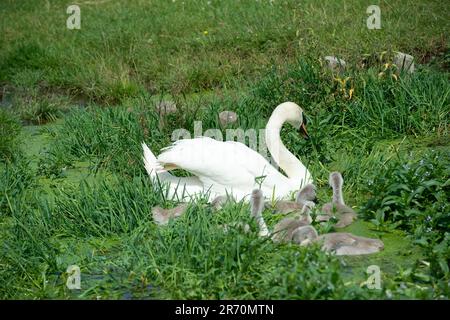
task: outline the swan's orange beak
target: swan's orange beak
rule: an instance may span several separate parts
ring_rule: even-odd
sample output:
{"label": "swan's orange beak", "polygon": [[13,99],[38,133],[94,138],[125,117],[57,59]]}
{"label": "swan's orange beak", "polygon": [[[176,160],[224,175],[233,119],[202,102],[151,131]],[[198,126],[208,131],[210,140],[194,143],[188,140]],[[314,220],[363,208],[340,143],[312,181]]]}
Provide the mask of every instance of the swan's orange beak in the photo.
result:
{"label": "swan's orange beak", "polygon": [[307,140],[309,139],[309,136],[304,122],[303,121],[299,129],[300,133],[306,141]]}

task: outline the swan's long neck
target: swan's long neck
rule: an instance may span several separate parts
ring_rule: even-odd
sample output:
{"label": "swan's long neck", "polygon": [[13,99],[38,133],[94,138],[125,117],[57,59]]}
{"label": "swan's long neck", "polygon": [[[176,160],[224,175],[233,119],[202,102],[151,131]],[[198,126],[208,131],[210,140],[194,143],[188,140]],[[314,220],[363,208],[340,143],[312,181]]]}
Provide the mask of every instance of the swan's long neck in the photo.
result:
{"label": "swan's long neck", "polygon": [[281,140],[280,133],[282,126],[285,121],[285,119],[277,114],[274,114],[269,120],[266,127],[265,136],[267,147],[273,159],[286,174],[289,179],[295,181],[297,184],[302,185],[309,183],[311,178],[308,170],[285,146]]}

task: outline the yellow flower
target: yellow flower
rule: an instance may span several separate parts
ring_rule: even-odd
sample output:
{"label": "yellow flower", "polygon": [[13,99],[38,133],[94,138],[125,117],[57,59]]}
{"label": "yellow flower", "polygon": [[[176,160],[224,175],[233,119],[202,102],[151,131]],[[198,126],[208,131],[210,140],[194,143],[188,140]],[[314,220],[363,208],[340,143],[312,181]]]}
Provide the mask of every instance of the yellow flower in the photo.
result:
{"label": "yellow flower", "polygon": [[204,31],[203,32],[204,35],[208,35],[208,31],[206,30]]}
{"label": "yellow flower", "polygon": [[351,88],[349,91],[349,100],[351,100],[354,92],[354,88]]}

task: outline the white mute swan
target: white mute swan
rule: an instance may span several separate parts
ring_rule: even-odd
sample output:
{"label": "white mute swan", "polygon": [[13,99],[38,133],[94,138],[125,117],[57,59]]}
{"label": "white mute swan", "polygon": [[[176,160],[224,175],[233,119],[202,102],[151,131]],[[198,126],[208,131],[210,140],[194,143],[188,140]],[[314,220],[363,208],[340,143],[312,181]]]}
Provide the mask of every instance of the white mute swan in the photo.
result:
{"label": "white mute swan", "polygon": [[[273,112],[266,126],[265,137],[266,144],[272,158],[286,174],[286,177],[275,168],[260,154],[242,143],[233,141],[218,141],[207,137],[179,140],[168,147],[156,158],[144,142],[142,146],[144,151],[144,165],[151,178],[157,178],[163,183],[169,183],[169,196],[181,198],[186,196],[191,197],[195,195],[208,193],[210,201],[218,196],[231,195],[238,201],[247,197],[251,191],[260,185],[263,194],[271,195],[278,199],[287,197],[293,192],[305,185],[313,182],[310,172],[283,144],[280,137],[280,130],[286,121],[300,131],[304,137],[308,138],[303,116],[303,110],[296,104],[292,102],[286,102],[277,106]],[[168,171],[176,168],[180,168],[192,173],[195,177],[182,178],[171,175]]]}

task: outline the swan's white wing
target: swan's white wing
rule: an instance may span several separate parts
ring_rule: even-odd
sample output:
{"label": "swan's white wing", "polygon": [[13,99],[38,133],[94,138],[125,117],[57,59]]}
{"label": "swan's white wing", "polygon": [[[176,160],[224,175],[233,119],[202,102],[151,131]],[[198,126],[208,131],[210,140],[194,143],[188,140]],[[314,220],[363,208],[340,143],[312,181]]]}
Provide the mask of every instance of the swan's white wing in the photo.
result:
{"label": "swan's white wing", "polygon": [[229,142],[222,142],[207,137],[179,140],[164,150],[158,157],[160,164],[167,168],[176,167],[186,170],[196,175],[202,182],[205,188],[211,187],[211,191],[224,194],[224,190],[238,190],[249,194],[256,185],[255,177],[266,176],[263,181],[261,187],[263,188],[272,189],[274,185],[283,187],[288,185],[288,179],[281,174],[260,154],[241,143],[228,141]]}
{"label": "swan's white wing", "polygon": [[157,184],[160,187],[165,187],[168,183],[169,190],[168,197],[171,198],[182,199],[186,196],[190,196],[203,193],[203,183],[196,177],[177,177],[172,175],[163,168],[152,152],[145,143],[142,143],[143,153],[143,159],[145,168],[153,183]]}

